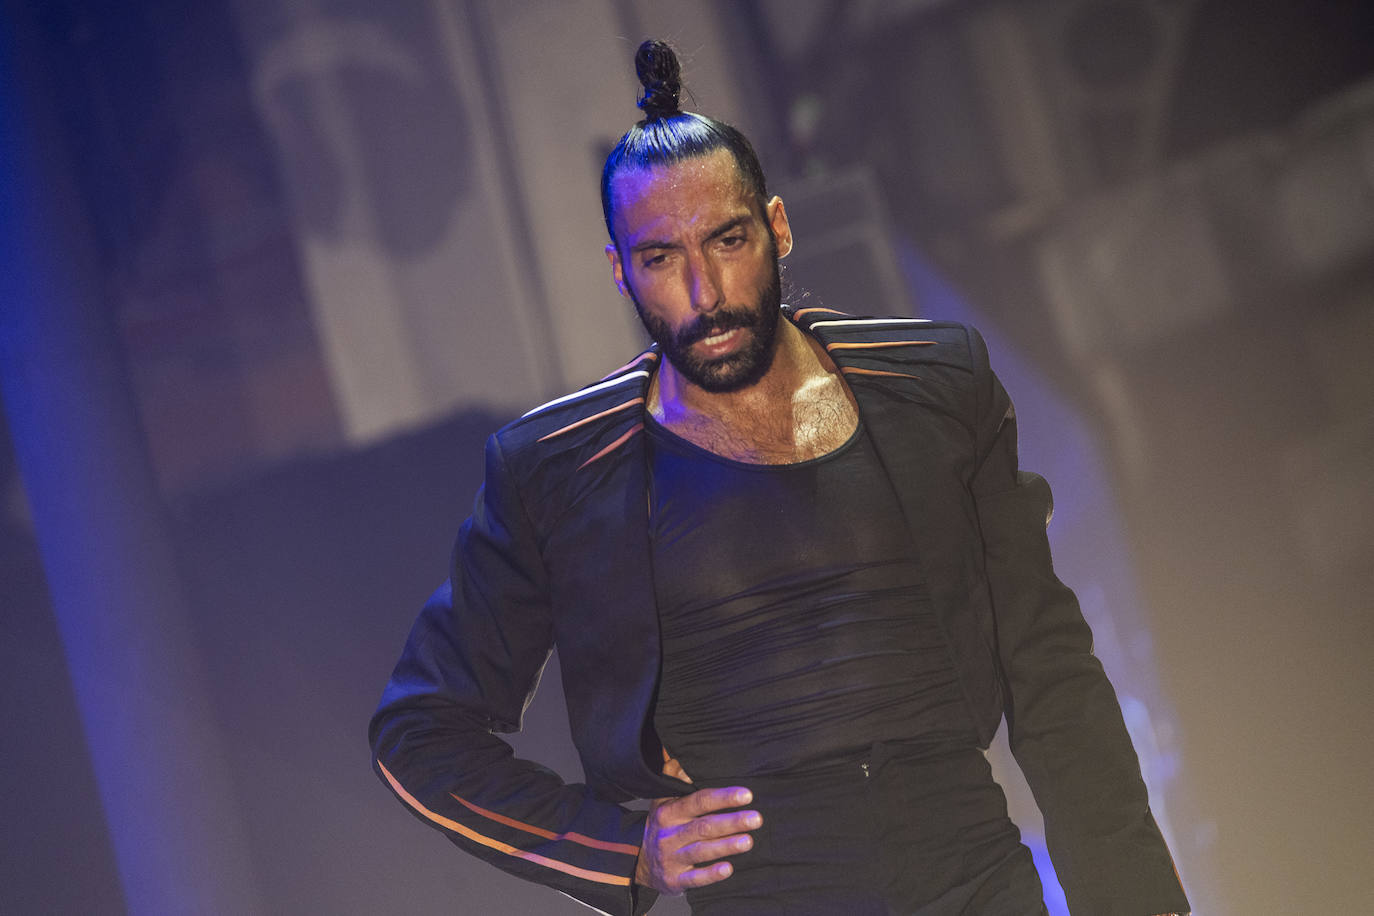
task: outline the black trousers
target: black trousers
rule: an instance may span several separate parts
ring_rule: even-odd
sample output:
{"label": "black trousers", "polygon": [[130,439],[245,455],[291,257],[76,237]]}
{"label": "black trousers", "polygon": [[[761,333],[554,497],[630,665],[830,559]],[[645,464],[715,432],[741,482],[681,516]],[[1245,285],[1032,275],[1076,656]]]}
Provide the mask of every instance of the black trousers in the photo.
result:
{"label": "black trousers", "polygon": [[729,858],[736,870],[729,879],[686,893],[694,916],[1040,916],[1045,913],[1043,890],[1029,851],[1007,815],[1005,796],[993,779],[985,755],[976,747],[958,748],[879,744],[868,754],[797,774],[742,779],[738,783],[751,788],[764,821],[749,852]]}

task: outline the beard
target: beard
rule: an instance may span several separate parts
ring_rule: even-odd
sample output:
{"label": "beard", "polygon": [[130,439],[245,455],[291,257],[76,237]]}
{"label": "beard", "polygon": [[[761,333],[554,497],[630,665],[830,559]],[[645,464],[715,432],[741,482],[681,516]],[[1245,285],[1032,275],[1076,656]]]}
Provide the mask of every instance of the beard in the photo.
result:
{"label": "beard", "polygon": [[[648,334],[659,346],[665,358],[685,379],[707,392],[720,393],[737,391],[755,384],[766,374],[773,361],[778,324],[781,319],[781,290],[778,260],[775,254],[769,279],[760,287],[752,305],[720,307],[708,315],[701,315],[675,331],[661,318],[647,313],[627,283],[627,291]],[[735,329],[743,329],[748,335],[742,349],[725,357],[710,359],[695,356],[691,347],[704,338]]]}

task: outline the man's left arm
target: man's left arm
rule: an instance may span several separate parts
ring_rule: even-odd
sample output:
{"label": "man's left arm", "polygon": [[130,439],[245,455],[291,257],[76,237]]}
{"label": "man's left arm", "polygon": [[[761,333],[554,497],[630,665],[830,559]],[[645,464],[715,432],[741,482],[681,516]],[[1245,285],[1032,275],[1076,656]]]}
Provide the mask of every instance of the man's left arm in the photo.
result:
{"label": "man's left arm", "polygon": [[1046,528],[1053,503],[1049,486],[1040,476],[1018,470],[1015,416],[1008,396],[989,368],[981,337],[969,331],[978,386],[978,467],[972,486],[983,540],[987,575],[995,616],[998,651],[1007,693],[1005,704],[1011,748],[1044,816],[1047,844],[1072,912],[1097,916],[1149,916],[1190,910],[1171,857],[1151,813],[1138,762],[1113,689],[1092,649],[1092,636],[1074,595],[1054,574]]}

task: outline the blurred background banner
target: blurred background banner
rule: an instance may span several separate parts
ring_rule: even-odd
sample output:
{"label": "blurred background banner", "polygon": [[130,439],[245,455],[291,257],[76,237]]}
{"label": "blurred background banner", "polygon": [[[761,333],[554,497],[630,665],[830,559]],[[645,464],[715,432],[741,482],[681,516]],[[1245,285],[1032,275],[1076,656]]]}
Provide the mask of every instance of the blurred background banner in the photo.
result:
{"label": "blurred background banner", "polygon": [[[450,543],[480,481],[483,438],[528,407],[603,376],[644,345],[636,317],[610,284],[597,183],[604,154],[636,117],[632,52],[645,36],[677,45],[694,107],[742,127],[791,213],[798,247],[784,265],[789,301],[855,312],[957,318],[980,326],[1021,416],[1022,461],[1056,486],[1056,567],[1083,601],[1197,914],[1366,913],[1374,839],[1369,782],[1374,514],[1374,6],[1364,0],[210,0],[0,0],[0,497],[0,760],[0,913],[571,913],[580,906],[471,862],[400,809],[369,771],[364,727],[415,612],[444,575]],[[578,779],[554,661],[516,749]],[[1000,740],[991,756],[1045,877],[1051,912],[1064,913],[1031,800]]]}

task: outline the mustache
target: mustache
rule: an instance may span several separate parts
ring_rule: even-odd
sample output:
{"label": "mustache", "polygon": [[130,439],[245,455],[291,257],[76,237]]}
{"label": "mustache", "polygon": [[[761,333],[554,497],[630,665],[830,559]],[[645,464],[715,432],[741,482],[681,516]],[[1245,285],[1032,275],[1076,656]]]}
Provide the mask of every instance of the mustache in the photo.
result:
{"label": "mustache", "polygon": [[738,328],[752,327],[758,323],[758,316],[748,310],[719,310],[710,316],[700,316],[688,325],[680,329],[675,336],[675,340],[677,348],[686,348],[707,337],[726,332]]}

